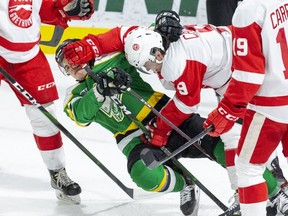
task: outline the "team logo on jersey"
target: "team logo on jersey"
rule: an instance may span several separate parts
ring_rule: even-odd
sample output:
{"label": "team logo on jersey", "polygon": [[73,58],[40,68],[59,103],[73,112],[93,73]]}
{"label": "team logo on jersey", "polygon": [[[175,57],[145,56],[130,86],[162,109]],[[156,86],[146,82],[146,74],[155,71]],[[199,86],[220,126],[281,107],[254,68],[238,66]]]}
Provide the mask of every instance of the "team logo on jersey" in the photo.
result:
{"label": "team logo on jersey", "polygon": [[134,51],[138,51],[140,47],[139,44],[134,44],[133,43],[132,48]]}
{"label": "team logo on jersey", "polygon": [[[110,98],[106,98],[105,102],[103,104],[100,109],[102,112],[110,118],[112,118],[118,122],[121,122],[124,118],[125,116],[123,112]],[[119,99],[117,100],[121,101],[122,97],[122,95],[114,95]]]}
{"label": "team logo on jersey", "polygon": [[8,15],[11,22],[15,25],[21,28],[28,28],[33,25],[32,16],[32,0],[11,0],[9,1],[8,10]]}

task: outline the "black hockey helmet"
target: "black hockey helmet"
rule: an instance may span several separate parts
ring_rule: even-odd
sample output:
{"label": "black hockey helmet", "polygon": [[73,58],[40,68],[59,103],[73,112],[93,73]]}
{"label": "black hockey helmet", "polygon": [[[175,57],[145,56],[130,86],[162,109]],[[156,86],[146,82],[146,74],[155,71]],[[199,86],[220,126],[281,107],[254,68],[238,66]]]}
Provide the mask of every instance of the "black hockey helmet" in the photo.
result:
{"label": "black hockey helmet", "polygon": [[[55,59],[59,67],[61,72],[66,76],[68,76],[70,75],[68,71],[67,71],[63,65],[63,61],[64,55],[63,51],[64,47],[65,47],[69,44],[73,42],[79,41],[81,39],[77,39],[71,38],[73,39],[67,39],[62,42],[57,48],[55,54]],[[94,65],[95,60],[90,60],[92,61],[89,61],[88,65],[92,68]]]}
{"label": "black hockey helmet", "polygon": [[161,35],[163,39],[163,43],[165,50],[169,48],[170,43],[173,42],[177,41],[182,33],[183,28],[181,24],[180,23],[180,16],[175,11],[171,10],[161,10],[156,17],[155,22],[155,31],[161,34]]}

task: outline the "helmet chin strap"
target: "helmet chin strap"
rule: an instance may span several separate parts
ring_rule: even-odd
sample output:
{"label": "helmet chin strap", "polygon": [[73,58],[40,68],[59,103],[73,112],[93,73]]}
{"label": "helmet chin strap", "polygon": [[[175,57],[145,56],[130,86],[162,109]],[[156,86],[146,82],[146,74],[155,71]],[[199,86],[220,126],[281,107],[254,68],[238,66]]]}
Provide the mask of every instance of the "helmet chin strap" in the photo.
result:
{"label": "helmet chin strap", "polygon": [[143,73],[150,75],[156,72],[154,72],[154,71],[150,69],[148,72],[147,70],[142,68],[143,67],[137,67],[137,71],[138,70]]}
{"label": "helmet chin strap", "polygon": [[164,61],[162,60],[164,59],[160,60],[155,59],[155,62],[159,64],[160,64]]}

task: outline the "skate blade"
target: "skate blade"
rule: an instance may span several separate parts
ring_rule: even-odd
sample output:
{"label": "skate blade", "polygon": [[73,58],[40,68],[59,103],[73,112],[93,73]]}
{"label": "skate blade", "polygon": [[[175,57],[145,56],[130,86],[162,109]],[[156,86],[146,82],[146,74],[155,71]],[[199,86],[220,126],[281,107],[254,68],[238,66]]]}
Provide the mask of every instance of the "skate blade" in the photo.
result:
{"label": "skate blade", "polygon": [[59,200],[63,201],[69,204],[80,204],[81,202],[81,200],[80,195],[70,196],[67,195],[62,192],[63,191],[56,190],[56,196],[58,199]]}

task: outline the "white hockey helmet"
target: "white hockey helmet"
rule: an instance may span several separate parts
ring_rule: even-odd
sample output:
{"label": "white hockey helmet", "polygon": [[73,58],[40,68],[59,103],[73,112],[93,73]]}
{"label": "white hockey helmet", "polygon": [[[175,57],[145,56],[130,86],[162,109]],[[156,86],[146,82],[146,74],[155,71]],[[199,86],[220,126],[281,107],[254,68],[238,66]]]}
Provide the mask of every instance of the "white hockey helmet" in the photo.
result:
{"label": "white hockey helmet", "polygon": [[155,53],[158,48],[164,52],[164,50],[162,40],[162,38],[160,34],[154,31],[144,27],[139,27],[129,32],[124,42],[125,43],[124,47],[126,58],[131,65],[136,67],[139,68],[143,67],[146,62],[149,61],[154,61],[156,60]]}

